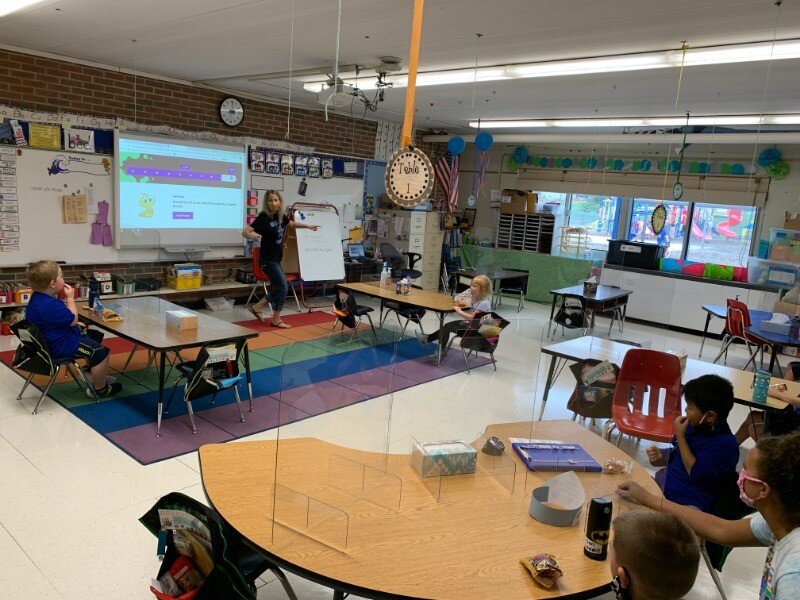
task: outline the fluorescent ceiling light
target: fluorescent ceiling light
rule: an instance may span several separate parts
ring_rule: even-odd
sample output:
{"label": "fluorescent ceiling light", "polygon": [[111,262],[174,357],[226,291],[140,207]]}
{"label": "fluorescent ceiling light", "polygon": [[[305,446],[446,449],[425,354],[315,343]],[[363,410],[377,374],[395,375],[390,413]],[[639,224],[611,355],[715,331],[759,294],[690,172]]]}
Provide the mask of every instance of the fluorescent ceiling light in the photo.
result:
{"label": "fluorescent ceiling light", "polygon": [[[736,63],[800,58],[800,40],[783,40],[774,42],[765,42],[709,47],[688,48],[684,54],[684,50],[675,50],[522,64],[478,68],[476,74],[476,69],[460,69],[418,73],[416,84],[420,87],[440,85],[468,84],[474,81],[484,82],[523,78],[549,77],[670,68],[678,67],[682,64],[689,66]],[[375,89],[376,78],[366,76],[357,78],[350,76],[342,80],[363,90]],[[407,87],[408,75],[388,75],[386,81],[396,87]],[[327,87],[327,82],[318,79],[304,84],[304,89],[319,93]]]}
{"label": "fluorescent ceiling light", "polygon": [[42,1],[43,0],[4,0],[0,5],[0,17],[7,15]]}
{"label": "fluorescent ceiling light", "polygon": [[[616,119],[596,119],[592,118],[570,119],[524,120],[506,120],[494,121],[490,120],[470,121],[468,126],[478,129],[530,128],[540,128],[557,127],[562,128],[657,127],[681,127],[688,123],[685,117],[667,117],[635,118],[623,117]],[[781,114],[773,115],[693,116],[689,118],[688,125],[707,126],[758,125],[793,125],[800,124],[800,114]]]}

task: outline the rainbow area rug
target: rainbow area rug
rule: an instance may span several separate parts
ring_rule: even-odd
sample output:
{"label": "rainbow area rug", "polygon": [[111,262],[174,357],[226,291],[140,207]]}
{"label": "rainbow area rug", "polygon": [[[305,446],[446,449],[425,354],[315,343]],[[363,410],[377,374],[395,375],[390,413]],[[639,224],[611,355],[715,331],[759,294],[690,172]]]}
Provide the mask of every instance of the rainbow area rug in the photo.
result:
{"label": "rainbow area rug", "polygon": [[[325,311],[285,316],[292,329],[277,329],[255,320],[237,324],[259,331],[259,337],[248,340],[253,390],[253,412],[248,412],[247,391],[244,382],[239,387],[246,421],[240,422],[231,390],[219,393],[212,407],[207,397],[193,402],[198,433],[192,433],[179,385],[168,414],[163,419],[161,437],[156,437],[158,375],[155,366],[147,369],[148,355],[147,350],[137,350],[121,379],[125,389],[118,395],[96,403],[63,371],[41,407],[54,400],[140,463],[149,464],[195,451],[203,444],[225,442],[312,417],[463,371],[466,367],[460,351],[452,350],[438,368],[429,355],[436,346],[422,346],[413,337],[397,341],[390,339],[395,333],[378,331],[377,343],[368,328],[362,330],[350,345],[345,344],[351,332],[327,339],[335,317]],[[104,342],[111,350],[110,361],[113,372],[122,370],[133,344],[119,338],[108,338]],[[169,372],[163,402],[168,400],[177,372]],[[471,357],[470,368],[487,365],[489,360],[482,357]],[[2,352],[0,360],[10,368],[14,352]],[[32,382],[41,392],[48,378],[36,376]],[[197,350],[182,352],[184,360],[195,358]],[[38,391],[29,386],[24,397],[33,398]]]}

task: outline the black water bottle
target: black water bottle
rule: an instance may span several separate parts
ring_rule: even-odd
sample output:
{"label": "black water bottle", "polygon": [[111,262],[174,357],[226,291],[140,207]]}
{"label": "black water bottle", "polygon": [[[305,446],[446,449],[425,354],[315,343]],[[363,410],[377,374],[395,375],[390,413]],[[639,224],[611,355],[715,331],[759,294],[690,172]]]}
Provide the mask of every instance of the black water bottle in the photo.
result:
{"label": "black water bottle", "polygon": [[592,499],[589,504],[586,524],[584,548],[584,554],[591,559],[601,561],[606,559],[612,515],[612,501],[607,498],[601,497]]}
{"label": "black water bottle", "polygon": [[88,305],[90,309],[93,309],[96,300],[100,295],[100,282],[95,280],[89,280],[89,286]]}

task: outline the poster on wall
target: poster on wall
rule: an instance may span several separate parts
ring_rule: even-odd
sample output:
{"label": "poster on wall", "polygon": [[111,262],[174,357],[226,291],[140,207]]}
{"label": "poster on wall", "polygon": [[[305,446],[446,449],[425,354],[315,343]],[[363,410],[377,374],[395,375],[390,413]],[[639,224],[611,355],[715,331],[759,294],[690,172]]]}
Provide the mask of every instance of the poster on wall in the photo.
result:
{"label": "poster on wall", "polygon": [[308,156],[297,156],[295,159],[295,174],[298,176],[305,177],[308,173]]}
{"label": "poster on wall", "polygon": [[265,171],[265,155],[264,151],[255,149],[250,149],[250,169],[252,172],[256,172],[260,173]]}
{"label": "poster on wall", "polygon": [[74,129],[64,128],[64,148],[74,152],[86,152],[95,153],[95,144],[94,131],[82,129]]}
{"label": "poster on wall", "polygon": [[267,153],[266,160],[266,172],[270,174],[280,174],[280,158],[278,153],[273,153],[269,152],[271,153]]}
{"label": "poster on wall", "polygon": [[325,179],[329,179],[333,177],[333,159],[322,159],[321,163],[322,165],[322,177]]}
{"label": "poster on wall", "polygon": [[313,156],[309,157],[308,164],[308,176],[312,178],[320,178],[320,158]]}
{"label": "poster on wall", "polygon": [[40,124],[36,123],[29,123],[29,147],[45,149],[56,150],[61,150],[61,127],[57,125]]}
{"label": "poster on wall", "polygon": [[286,175],[294,175],[294,156],[290,154],[282,154],[280,159],[281,169],[281,174]]}

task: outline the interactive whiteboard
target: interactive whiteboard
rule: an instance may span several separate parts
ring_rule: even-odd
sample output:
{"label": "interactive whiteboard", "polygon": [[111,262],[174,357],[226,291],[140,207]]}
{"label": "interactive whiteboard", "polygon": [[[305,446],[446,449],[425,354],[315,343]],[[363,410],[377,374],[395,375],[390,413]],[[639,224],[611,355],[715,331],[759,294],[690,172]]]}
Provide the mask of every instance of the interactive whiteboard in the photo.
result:
{"label": "interactive whiteboard", "polygon": [[308,210],[302,209],[295,211],[294,219],[299,222],[320,226],[316,232],[305,228],[296,229],[299,265],[301,278],[305,281],[339,281],[345,278],[344,260],[342,249],[340,216],[330,209],[320,209]]}

